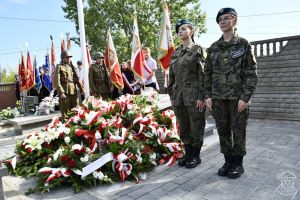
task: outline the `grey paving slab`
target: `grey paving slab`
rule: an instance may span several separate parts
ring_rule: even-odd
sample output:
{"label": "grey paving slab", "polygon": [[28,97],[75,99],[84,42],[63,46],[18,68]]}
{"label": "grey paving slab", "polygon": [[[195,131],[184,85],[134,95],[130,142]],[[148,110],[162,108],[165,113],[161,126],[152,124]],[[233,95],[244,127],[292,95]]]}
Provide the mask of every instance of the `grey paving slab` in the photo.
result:
{"label": "grey paving slab", "polygon": [[[7,199],[92,199],[161,199],[185,199],[216,200],[220,199],[225,200],[236,200],[244,199],[249,200],[264,199],[300,199],[299,193],[300,185],[300,122],[293,122],[257,120],[250,120],[247,131],[247,154],[244,160],[245,173],[238,179],[230,179],[218,176],[216,171],[223,165],[223,157],[220,153],[220,148],[218,143],[211,144],[201,152],[202,164],[196,168],[191,169],[175,166],[168,168],[158,168],[149,174],[148,178],[140,184],[135,184],[130,182],[126,182],[122,184],[114,184],[114,189],[109,189],[100,186],[89,190],[85,190],[77,194],[73,194],[71,189],[66,188],[62,188],[43,194],[34,194],[27,197],[23,195],[27,188],[35,183],[27,180],[9,176],[4,178],[4,190]],[[293,184],[289,187],[295,191],[295,195],[287,197],[278,192],[283,184],[282,180],[285,172],[290,172],[294,175],[293,180]],[[0,158],[13,153],[14,146],[4,146],[0,145]]]}

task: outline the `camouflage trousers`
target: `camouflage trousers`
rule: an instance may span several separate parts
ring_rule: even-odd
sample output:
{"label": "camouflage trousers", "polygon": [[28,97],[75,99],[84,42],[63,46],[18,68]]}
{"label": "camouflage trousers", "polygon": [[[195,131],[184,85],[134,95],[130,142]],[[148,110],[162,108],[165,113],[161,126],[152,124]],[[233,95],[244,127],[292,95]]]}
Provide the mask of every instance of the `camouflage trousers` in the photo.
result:
{"label": "camouflage trousers", "polygon": [[212,114],[215,119],[217,129],[219,136],[221,151],[224,155],[241,156],[246,155],[246,131],[247,121],[249,114],[249,109],[248,107],[240,113],[237,112],[238,106],[238,100],[221,100],[213,99]]}
{"label": "camouflage trousers", "polygon": [[177,119],[179,123],[180,135],[180,137],[182,141],[185,145],[189,144],[194,147],[202,148],[205,126],[205,110],[201,112],[196,107],[192,106],[173,106],[173,109],[175,113]]}
{"label": "camouflage trousers", "polygon": [[77,94],[72,95],[66,94],[66,96],[67,98],[63,100],[60,97],[59,101],[59,105],[62,116],[62,122],[66,122],[67,112],[69,111],[73,108],[77,106]]}

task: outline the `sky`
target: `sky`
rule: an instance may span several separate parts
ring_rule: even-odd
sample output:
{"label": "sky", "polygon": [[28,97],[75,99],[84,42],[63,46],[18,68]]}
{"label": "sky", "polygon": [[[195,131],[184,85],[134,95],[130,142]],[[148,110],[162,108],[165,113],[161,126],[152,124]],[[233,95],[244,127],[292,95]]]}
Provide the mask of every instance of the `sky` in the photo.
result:
{"label": "sky", "polygon": [[[77,35],[74,24],[64,17],[65,14],[60,7],[64,5],[63,0],[0,0],[0,25],[1,29],[0,36],[0,64],[1,68],[11,69],[16,70],[20,59],[20,53],[21,49],[25,55],[28,49],[32,58],[35,53],[38,66],[44,64],[45,57],[47,50],[51,48],[50,34],[52,34],[55,43],[57,60],[59,60],[60,52],[60,35],[69,32],[71,37]],[[300,1],[296,0],[247,0],[200,0],[202,9],[207,15],[207,19],[206,23],[207,31],[196,39],[196,43],[203,45],[205,47],[209,47],[212,43],[220,38],[221,33],[217,24],[215,18],[219,10],[224,7],[234,7],[238,13],[238,34],[250,41],[254,41],[289,36],[300,35],[300,26],[299,22],[300,16]],[[79,47],[72,43],[72,47],[73,61],[75,62],[80,59],[81,52]],[[43,20],[55,20],[55,22],[51,21],[37,21],[36,19]],[[22,19],[34,19],[36,20],[20,20]],[[175,24],[171,18],[171,24]],[[28,42],[28,48],[24,45]],[[105,47],[99,47],[101,51]],[[9,18],[19,18],[17,19],[7,19]]]}

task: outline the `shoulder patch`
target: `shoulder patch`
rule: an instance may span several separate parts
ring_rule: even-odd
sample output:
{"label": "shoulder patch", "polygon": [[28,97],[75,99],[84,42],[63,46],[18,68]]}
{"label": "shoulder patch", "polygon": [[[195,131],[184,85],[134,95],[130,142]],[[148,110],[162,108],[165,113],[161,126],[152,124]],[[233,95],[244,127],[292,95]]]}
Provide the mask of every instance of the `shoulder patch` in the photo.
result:
{"label": "shoulder patch", "polygon": [[237,58],[245,54],[245,52],[246,52],[244,48],[234,51],[231,52],[231,57],[233,58]]}

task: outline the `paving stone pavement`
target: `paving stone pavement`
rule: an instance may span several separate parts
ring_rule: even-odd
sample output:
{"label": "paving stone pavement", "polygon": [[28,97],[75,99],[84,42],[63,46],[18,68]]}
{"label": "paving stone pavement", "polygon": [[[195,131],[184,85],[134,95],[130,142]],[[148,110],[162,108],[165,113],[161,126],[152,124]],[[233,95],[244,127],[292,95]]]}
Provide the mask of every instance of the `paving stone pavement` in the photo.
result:
{"label": "paving stone pavement", "polygon": [[[86,200],[101,199],[115,199],[119,200],[140,199],[146,200],[160,199],[164,200],[173,199],[221,200],[292,200],[296,200],[300,199],[300,155],[300,122],[277,121],[261,120],[249,120],[247,131],[247,154],[244,160],[245,173],[238,179],[230,179],[226,177],[221,177],[217,175],[217,170],[223,163],[223,157],[220,153],[219,143],[215,143],[202,151],[201,156],[202,161],[201,165],[193,169],[188,169],[175,165],[171,167],[162,167],[158,168],[148,176],[148,179],[139,184],[129,182],[119,183],[109,186],[101,186],[87,190],[73,195],[72,188],[60,188],[44,194],[35,194],[28,196],[24,196],[24,192],[31,186],[34,185],[34,180],[25,180],[19,177],[9,176],[3,178],[6,199],[82,199]],[[13,145],[9,145],[0,147],[0,159],[13,153]]]}

